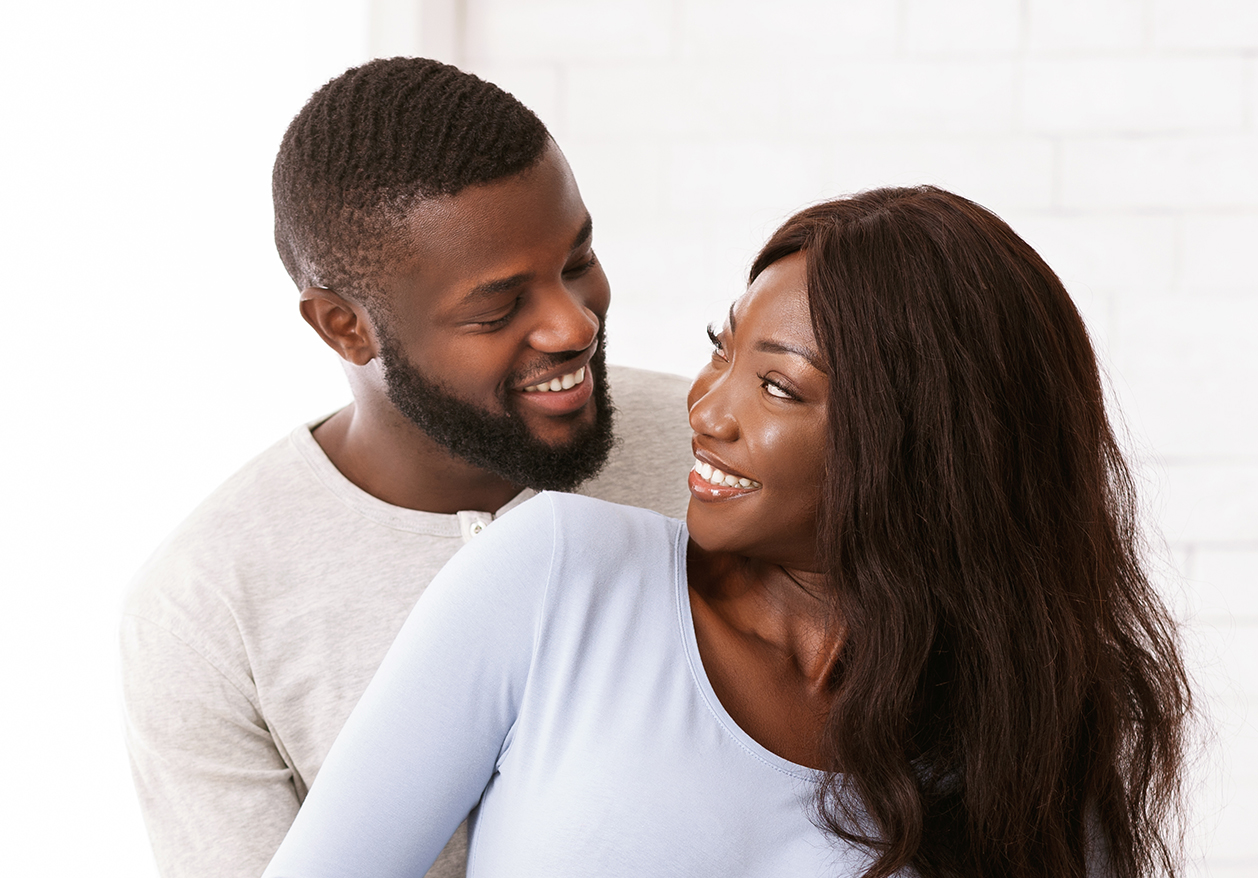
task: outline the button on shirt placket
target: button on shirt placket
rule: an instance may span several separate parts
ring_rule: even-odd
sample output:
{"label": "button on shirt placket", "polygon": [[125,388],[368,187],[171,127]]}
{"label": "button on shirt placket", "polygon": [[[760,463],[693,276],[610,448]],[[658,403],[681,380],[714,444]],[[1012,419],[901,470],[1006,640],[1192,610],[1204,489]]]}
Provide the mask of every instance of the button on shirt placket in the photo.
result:
{"label": "button on shirt placket", "polygon": [[461,511],[457,513],[464,544],[484,530],[492,521],[492,514],[480,511]]}

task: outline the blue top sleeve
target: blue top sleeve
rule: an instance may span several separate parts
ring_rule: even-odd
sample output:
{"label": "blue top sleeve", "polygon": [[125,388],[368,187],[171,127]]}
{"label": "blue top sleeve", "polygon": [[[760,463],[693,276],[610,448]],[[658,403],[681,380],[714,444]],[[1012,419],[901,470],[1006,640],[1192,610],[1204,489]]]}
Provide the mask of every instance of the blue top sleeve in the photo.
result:
{"label": "blue top sleeve", "polygon": [[265,872],[265,878],[422,875],[483,794],[508,739],[527,680],[556,546],[552,504],[543,495],[500,519],[455,556],[424,593],[329,754],[289,834]]}

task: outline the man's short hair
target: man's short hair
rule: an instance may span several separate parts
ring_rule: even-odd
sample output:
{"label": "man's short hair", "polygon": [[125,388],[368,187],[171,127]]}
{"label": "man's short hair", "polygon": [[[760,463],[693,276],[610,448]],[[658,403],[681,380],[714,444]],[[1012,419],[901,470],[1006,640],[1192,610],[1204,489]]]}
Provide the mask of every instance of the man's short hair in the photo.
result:
{"label": "man's short hair", "polygon": [[374,60],[332,79],[314,94],[286,130],[273,170],[276,245],[282,262],[299,289],[315,286],[334,290],[369,307],[388,305],[379,299],[374,280],[384,266],[401,256],[400,245],[406,217],[422,199],[454,195],[468,187],[512,176],[534,165],[544,153],[549,135],[539,118],[507,92],[455,67],[424,58],[397,58]]}

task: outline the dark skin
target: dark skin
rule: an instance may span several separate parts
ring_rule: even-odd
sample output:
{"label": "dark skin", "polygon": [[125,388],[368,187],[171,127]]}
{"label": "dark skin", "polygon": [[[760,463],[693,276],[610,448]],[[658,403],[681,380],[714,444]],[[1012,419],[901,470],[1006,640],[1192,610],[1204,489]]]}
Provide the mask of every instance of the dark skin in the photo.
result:
{"label": "dark skin", "polygon": [[[367,382],[355,381],[355,371],[347,368],[356,400],[317,427],[313,435],[330,460],[345,477],[361,489],[393,505],[449,514],[467,508],[494,510],[504,505],[522,489],[449,453],[398,412],[386,397],[361,386]],[[305,318],[341,353],[347,363],[364,369],[375,360],[371,324],[361,306],[327,290],[311,295],[309,290],[302,293],[301,306]]]}
{"label": "dark skin", "polygon": [[698,646],[710,683],[725,709],[744,731],[769,750],[797,764],[821,769],[825,767],[820,746],[825,722],[832,700],[829,683],[843,640],[837,625],[825,625],[825,606],[782,568],[726,554],[709,555],[691,542],[688,563],[691,604]]}
{"label": "dark skin", "polygon": [[822,578],[816,563],[817,507],[824,464],[828,377],[819,367],[807,308],[803,254],[794,254],[769,267],[731,310],[730,320],[717,337],[712,363],[700,373],[690,394],[690,414],[696,459],[752,484],[714,486],[701,473],[692,473],[687,566],[696,637],[707,675],[724,708],[745,732],[771,751],[795,763],[816,768],[825,768],[820,742],[832,699],[830,685],[843,641],[843,626],[823,599]]}
{"label": "dark skin", "polygon": [[[421,203],[409,216],[406,231],[407,256],[377,281],[391,307],[389,332],[411,363],[467,401],[495,414],[510,409],[536,437],[556,445],[570,440],[579,426],[594,420],[593,401],[557,411],[558,394],[525,394],[524,386],[571,373],[589,361],[611,296],[607,281],[593,254],[590,219],[567,163],[552,142],[537,165],[513,177]],[[333,291],[310,286],[301,292],[300,308],[303,317],[343,360],[355,402],[316,428],[314,436],[335,466],[356,486],[395,506],[442,513],[468,509],[497,510],[523,488],[451,454],[401,414],[389,399],[379,359],[380,335],[365,307]]]}

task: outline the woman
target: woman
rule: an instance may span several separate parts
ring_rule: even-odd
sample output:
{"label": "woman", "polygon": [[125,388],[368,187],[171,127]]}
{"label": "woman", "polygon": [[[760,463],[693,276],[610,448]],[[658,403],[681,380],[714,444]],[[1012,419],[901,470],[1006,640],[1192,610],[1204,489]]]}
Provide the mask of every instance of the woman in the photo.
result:
{"label": "woman", "polygon": [[543,495],[503,519],[457,557],[427,591],[334,748],[268,876],[418,875],[474,807],[469,875],[704,875],[1139,876],[1178,868],[1168,816],[1177,799],[1189,693],[1171,622],[1137,559],[1130,480],[1105,417],[1097,365],[1080,318],[1052,270],[997,217],[959,196],[927,187],[875,191],[809,208],[786,221],[755,260],[748,291],[732,308],[689,398],[696,459],[687,524],[570,495]]}

